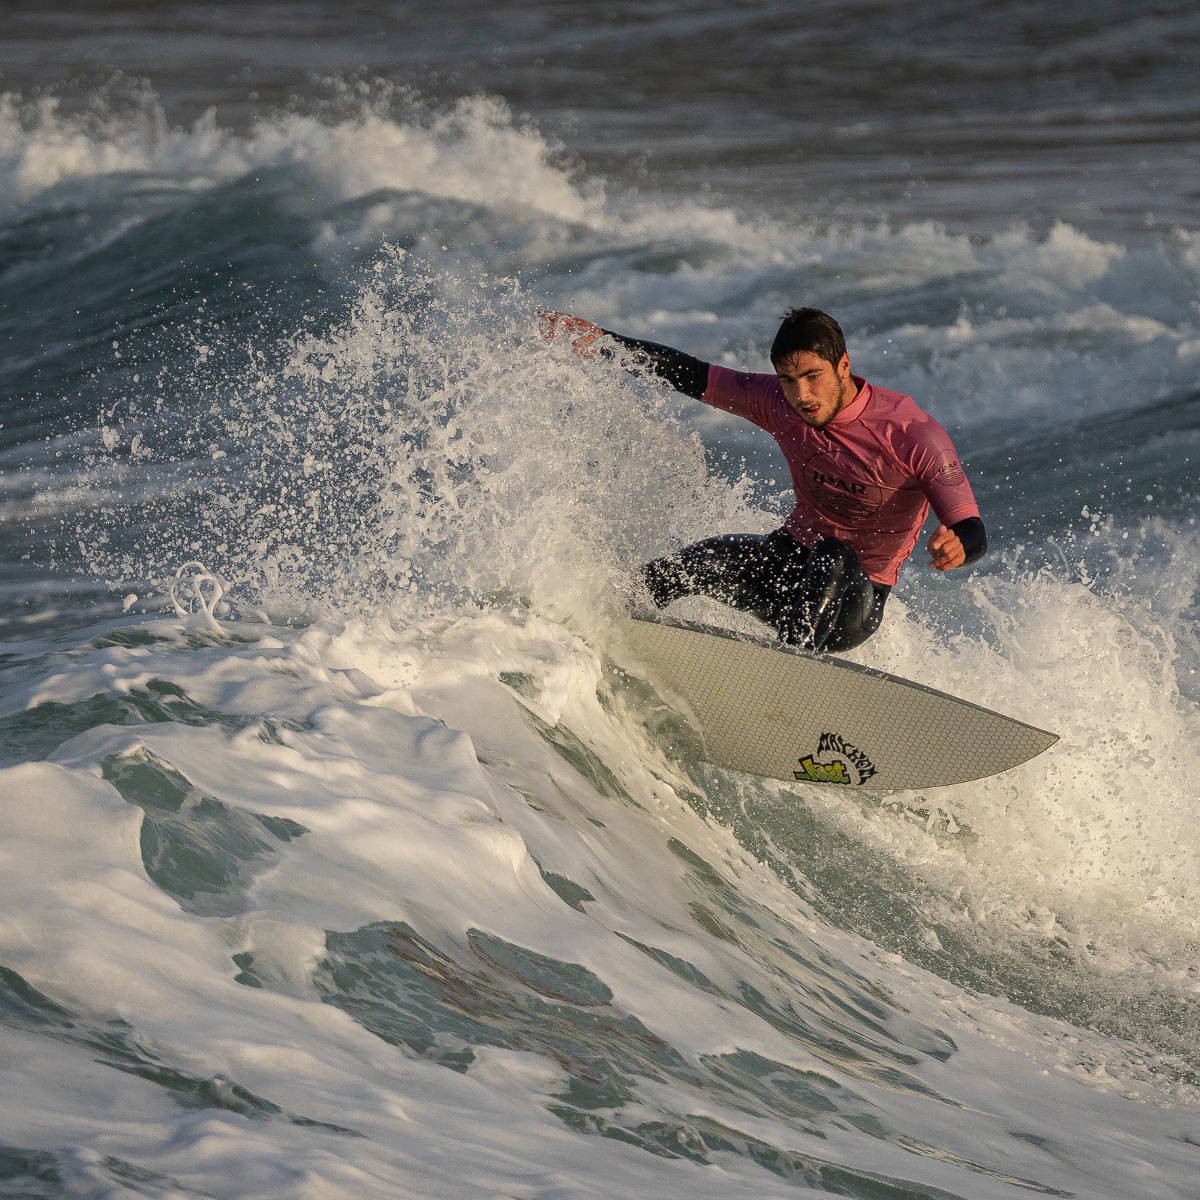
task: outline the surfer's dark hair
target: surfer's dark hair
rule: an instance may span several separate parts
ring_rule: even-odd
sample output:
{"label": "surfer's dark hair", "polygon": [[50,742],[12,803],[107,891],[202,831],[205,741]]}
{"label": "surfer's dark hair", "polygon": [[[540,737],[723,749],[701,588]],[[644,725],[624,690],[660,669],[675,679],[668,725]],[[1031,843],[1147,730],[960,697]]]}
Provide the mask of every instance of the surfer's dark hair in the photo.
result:
{"label": "surfer's dark hair", "polygon": [[792,309],[786,313],[773,342],[770,352],[771,363],[777,364],[799,351],[811,352],[836,367],[846,353],[845,339],[840,327],[834,318],[817,308],[805,307]]}

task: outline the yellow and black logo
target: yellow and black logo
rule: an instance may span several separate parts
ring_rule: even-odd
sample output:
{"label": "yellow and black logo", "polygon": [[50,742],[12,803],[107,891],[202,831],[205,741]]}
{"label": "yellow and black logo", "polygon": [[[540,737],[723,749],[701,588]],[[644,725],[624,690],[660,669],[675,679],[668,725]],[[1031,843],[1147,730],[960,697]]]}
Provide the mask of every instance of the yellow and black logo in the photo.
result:
{"label": "yellow and black logo", "polygon": [[820,783],[832,783],[848,785],[852,782],[845,763],[839,760],[826,764],[816,762],[811,754],[799,760],[800,769],[793,773],[797,780]]}
{"label": "yellow and black logo", "polygon": [[[792,773],[797,781],[861,786],[876,773],[876,767],[863,751],[837,734],[828,732],[820,734],[818,750],[799,759],[799,768]],[[818,761],[816,755],[823,755],[827,761]]]}

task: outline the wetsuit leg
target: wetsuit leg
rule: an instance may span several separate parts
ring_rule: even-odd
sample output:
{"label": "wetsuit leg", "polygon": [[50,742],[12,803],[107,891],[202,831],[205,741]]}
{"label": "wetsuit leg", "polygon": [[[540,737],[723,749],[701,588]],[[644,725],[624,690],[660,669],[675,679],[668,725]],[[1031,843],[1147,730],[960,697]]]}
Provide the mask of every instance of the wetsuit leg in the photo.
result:
{"label": "wetsuit leg", "polygon": [[878,629],[889,588],[871,583],[852,548],[837,539],[825,538],[810,550],[794,540],[784,528],[767,535],[728,535],[707,539],[649,563],[642,570],[642,577],[656,605],[661,608],[682,596],[701,594],[751,613],[776,629],[782,641],[816,651],[842,651],[860,644]]}
{"label": "wetsuit leg", "polygon": [[779,530],[766,536],[742,534],[718,536],[688,546],[673,554],[654,560],[642,568],[642,578],[655,604],[660,608],[683,596],[700,594],[752,613],[768,623],[774,624],[776,582],[781,571],[786,569],[789,547],[797,545],[785,531]]}
{"label": "wetsuit leg", "polygon": [[823,646],[823,651],[836,653],[851,649],[863,643],[877,631],[882,621],[885,602],[890,591],[888,586],[872,584],[870,591],[863,590],[855,593],[844,606],[841,618]]}
{"label": "wetsuit leg", "polygon": [[828,536],[807,551],[799,568],[799,577],[784,580],[774,621],[782,640],[815,651],[844,651],[860,644],[876,631],[882,619],[883,604],[890,589],[871,583],[852,547],[837,539]]}

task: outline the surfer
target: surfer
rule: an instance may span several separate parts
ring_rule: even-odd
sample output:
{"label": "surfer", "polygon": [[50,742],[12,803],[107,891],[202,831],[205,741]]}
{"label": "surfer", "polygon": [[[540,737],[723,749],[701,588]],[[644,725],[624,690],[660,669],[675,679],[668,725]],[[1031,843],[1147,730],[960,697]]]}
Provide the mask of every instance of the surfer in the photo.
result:
{"label": "surfer", "polygon": [[816,308],[798,308],[786,313],[769,352],[773,373],[741,372],[706,362],[669,347],[617,334],[580,317],[551,311],[541,313],[541,334],[550,341],[562,331],[581,358],[615,353],[605,339],[626,351],[633,368],[653,372],[685,395],[752,421],[775,438],[790,468],[796,505],[782,527],[766,535],[730,534],[709,538],[652,561],[641,569],[641,579],[658,609],[685,595],[702,594],[752,613],[776,629],[782,641],[815,651],[844,651],[862,643],[879,628],[886,600],[932,506],[940,524],[927,542],[931,568],[944,571],[972,564],[986,552],[985,529],[973,494],[947,432],[908,396],[881,388],[852,373],[843,333],[834,318]]}

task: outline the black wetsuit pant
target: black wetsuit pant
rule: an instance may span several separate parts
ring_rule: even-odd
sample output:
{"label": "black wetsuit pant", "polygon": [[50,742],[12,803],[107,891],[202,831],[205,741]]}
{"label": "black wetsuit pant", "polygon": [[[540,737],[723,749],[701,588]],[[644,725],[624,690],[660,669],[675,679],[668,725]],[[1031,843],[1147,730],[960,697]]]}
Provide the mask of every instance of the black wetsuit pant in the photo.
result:
{"label": "black wetsuit pant", "polygon": [[775,628],[782,641],[813,651],[845,651],[862,643],[879,628],[889,587],[871,582],[850,545],[829,536],[807,549],[782,528],[767,535],[734,534],[709,538],[645,565],[641,577],[659,608],[682,596],[701,594],[749,612]]}

